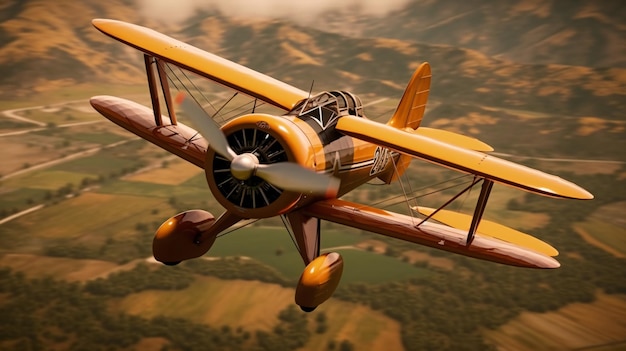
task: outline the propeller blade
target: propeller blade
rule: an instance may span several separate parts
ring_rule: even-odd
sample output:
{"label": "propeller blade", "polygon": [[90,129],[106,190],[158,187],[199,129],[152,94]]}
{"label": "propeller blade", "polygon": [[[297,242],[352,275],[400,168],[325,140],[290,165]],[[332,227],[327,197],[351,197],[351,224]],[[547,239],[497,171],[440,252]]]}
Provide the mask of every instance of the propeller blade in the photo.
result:
{"label": "propeller blade", "polygon": [[175,99],[176,103],[180,105],[194,124],[199,130],[202,135],[208,142],[210,147],[218,154],[231,161],[233,160],[236,154],[229,146],[226,138],[217,124],[213,120],[199,105],[188,99],[184,93],[180,92]]}
{"label": "propeller blade", "polygon": [[322,195],[328,198],[335,198],[338,192],[340,184],[340,180],[329,175],[317,173],[310,169],[301,166],[295,163],[283,162],[271,164],[259,164],[256,169],[255,175],[263,179],[269,183],[273,184],[285,190],[318,195]]}

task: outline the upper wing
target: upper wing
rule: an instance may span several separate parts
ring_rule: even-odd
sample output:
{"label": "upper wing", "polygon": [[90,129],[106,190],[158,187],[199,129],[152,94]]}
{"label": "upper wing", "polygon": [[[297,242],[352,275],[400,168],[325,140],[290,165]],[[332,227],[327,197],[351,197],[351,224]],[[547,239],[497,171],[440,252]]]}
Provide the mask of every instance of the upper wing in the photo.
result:
{"label": "upper wing", "polygon": [[592,199],[593,195],[577,185],[556,176],[547,174],[543,172],[479,152],[442,142],[426,136],[397,129],[393,127],[365,119],[349,116],[345,116],[339,119],[336,129],[345,134],[416,157],[454,169],[472,174],[543,195],[557,197],[579,199]]}
{"label": "upper wing", "polygon": [[460,147],[472,150],[486,152],[494,151],[494,149],[489,145],[477,139],[445,130],[424,127],[420,127],[415,130],[408,128],[404,130],[410,133],[424,136],[443,142]]}
{"label": "upper wing", "polygon": [[145,53],[194,72],[202,76],[231,88],[285,110],[289,110],[299,101],[308,97],[308,93],[285,83],[235,63],[192,46],[150,29],[141,26],[119,21],[104,19],[95,19],[91,22],[98,30],[113,38]]}

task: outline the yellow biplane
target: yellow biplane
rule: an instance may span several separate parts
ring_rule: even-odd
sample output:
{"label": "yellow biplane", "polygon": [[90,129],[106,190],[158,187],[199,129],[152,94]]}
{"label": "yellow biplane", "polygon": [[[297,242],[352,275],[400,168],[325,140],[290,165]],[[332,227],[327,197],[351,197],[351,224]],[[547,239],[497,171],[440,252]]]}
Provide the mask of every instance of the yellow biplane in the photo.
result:
{"label": "yellow biplane", "polygon": [[[493,184],[499,183],[549,197],[576,199],[593,199],[592,195],[581,187],[555,176],[488,155],[492,147],[475,139],[445,131],[420,127],[430,89],[431,71],[428,63],[424,63],[415,71],[391,119],[385,125],[368,119],[363,115],[363,104],[357,96],[347,91],[328,91],[312,94],[147,28],[115,20],[95,19],[92,24],[104,34],[143,52],[152,104],[151,108],[118,97],[98,96],[91,98],[91,104],[99,113],[125,129],[204,169],[208,185],[215,198],[226,210],[217,218],[203,210],[189,210],[171,217],[158,228],[153,243],[153,254],[157,261],[170,265],[206,254],[221,232],[248,220],[280,216],[292,236],[306,266],[296,288],[295,301],[304,311],[311,311],[330,297],[339,283],[343,268],[343,260],[337,252],[320,254],[320,221],[324,220],[475,258],[516,266],[538,268],[556,268],[560,265],[553,257],[559,253],[552,246],[536,238],[482,218]],[[438,209],[413,207],[422,217],[400,214],[339,199],[346,193],[377,178],[388,184],[397,180],[408,169],[411,158],[418,158],[474,176],[472,183]],[[260,114],[253,107],[249,112],[225,122],[221,125],[187,94],[172,97],[167,67],[171,65],[227,87],[260,102],[282,110],[284,115]],[[445,210],[447,205],[480,183],[480,193],[472,216]],[[176,109],[179,105],[198,131],[178,121]]]}

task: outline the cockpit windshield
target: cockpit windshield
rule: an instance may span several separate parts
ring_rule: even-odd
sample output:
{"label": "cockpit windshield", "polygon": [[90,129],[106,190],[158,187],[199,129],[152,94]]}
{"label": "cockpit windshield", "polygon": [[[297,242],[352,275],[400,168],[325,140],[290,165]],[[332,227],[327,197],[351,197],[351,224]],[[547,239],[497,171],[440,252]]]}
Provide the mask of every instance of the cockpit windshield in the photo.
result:
{"label": "cockpit windshield", "polygon": [[349,115],[363,117],[363,108],[360,99],[352,93],[340,91],[326,91],[301,101],[288,113],[292,115],[305,116],[313,118],[318,121],[323,125],[329,124],[340,116]]}

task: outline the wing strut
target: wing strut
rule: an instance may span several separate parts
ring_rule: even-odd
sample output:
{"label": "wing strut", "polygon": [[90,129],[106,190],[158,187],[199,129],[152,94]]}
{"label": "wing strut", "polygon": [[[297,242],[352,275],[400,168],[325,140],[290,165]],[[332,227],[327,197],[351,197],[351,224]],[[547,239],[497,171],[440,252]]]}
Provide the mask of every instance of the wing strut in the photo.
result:
{"label": "wing strut", "polygon": [[149,89],[152,103],[155,122],[156,126],[162,126],[163,124],[157,87],[155,73],[152,64],[155,63],[155,58],[148,55],[144,55],[144,59]]}
{"label": "wing strut", "polygon": [[482,217],[494,182],[488,179],[483,179],[483,183],[482,185],[480,194],[475,208],[474,213],[467,237],[466,246],[469,246],[473,240],[475,234],[479,224]]}
{"label": "wing strut", "polygon": [[478,200],[475,208],[470,227],[468,231],[466,242],[466,246],[469,246],[472,242],[479,224],[484,212],[494,181],[484,178],[475,178],[472,183],[437,209],[431,213],[419,223],[415,227],[417,228],[459,197],[471,189],[475,185],[481,181],[483,182]]}
{"label": "wing strut", "polygon": [[170,116],[171,124],[177,125],[177,121],[174,106],[172,102],[172,99],[166,72],[165,69],[165,65],[163,61],[159,59],[155,59],[158,73],[165,101],[169,116]]}
{"label": "wing strut", "polygon": [[172,125],[177,125],[177,121],[171,95],[164,62],[159,59],[146,54],[144,58],[148,83],[156,126],[162,126],[163,124],[161,108],[157,83],[157,77],[154,69],[152,65],[156,66],[156,70],[158,75],[158,79],[160,84],[168,113]]}
{"label": "wing strut", "polygon": [[443,209],[463,194],[470,190],[473,186],[477,184],[483,178],[474,178],[474,179],[471,184],[461,191],[456,195],[449,200],[432,213],[425,218],[419,223],[414,227],[418,227],[425,222],[431,218],[437,213]]}

